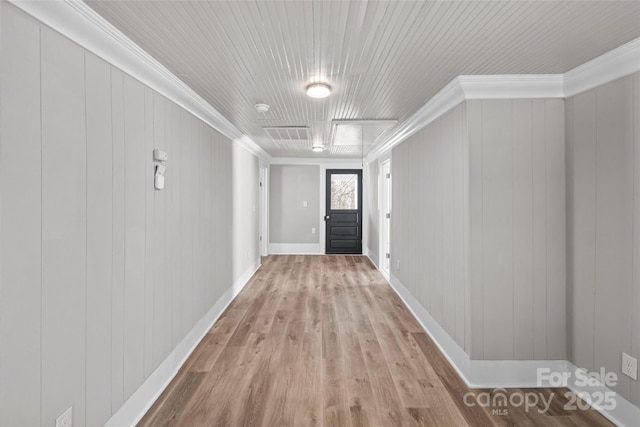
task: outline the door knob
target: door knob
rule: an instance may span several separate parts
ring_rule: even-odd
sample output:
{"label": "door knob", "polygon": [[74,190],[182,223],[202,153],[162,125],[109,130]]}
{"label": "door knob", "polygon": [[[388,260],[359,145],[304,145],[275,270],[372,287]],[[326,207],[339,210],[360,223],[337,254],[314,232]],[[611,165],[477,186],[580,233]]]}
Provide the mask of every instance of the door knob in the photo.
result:
{"label": "door knob", "polygon": [[327,221],[330,219],[330,215],[325,215],[324,220]]}

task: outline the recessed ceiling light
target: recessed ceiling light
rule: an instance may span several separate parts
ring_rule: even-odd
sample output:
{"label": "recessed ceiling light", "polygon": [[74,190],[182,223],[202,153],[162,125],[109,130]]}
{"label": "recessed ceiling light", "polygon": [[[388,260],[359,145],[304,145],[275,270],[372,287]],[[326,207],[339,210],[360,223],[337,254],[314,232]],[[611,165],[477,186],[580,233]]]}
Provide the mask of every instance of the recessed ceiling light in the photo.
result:
{"label": "recessed ceiling light", "polygon": [[306,89],[306,93],[309,97],[316,98],[324,98],[330,96],[331,88],[327,84],[319,83],[309,85]]}
{"label": "recessed ceiling light", "polygon": [[270,107],[268,104],[260,103],[258,103],[254,105],[255,110],[260,113],[265,113],[269,111]]}

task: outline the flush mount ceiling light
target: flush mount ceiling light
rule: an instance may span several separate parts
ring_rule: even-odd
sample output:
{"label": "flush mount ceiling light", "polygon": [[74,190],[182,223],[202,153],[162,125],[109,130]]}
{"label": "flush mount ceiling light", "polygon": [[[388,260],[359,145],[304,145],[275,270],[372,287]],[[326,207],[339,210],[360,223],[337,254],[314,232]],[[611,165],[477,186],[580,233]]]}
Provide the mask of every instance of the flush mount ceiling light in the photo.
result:
{"label": "flush mount ceiling light", "polygon": [[262,103],[258,103],[254,105],[254,109],[255,108],[257,112],[262,113],[267,113],[270,108],[271,107],[267,104]]}
{"label": "flush mount ceiling light", "polygon": [[306,93],[309,97],[316,98],[324,98],[330,96],[331,89],[329,85],[321,83],[316,83],[309,85],[306,89]]}
{"label": "flush mount ceiling light", "polygon": [[324,150],[324,146],[320,145],[313,145],[312,147],[312,151],[315,152],[322,152]]}

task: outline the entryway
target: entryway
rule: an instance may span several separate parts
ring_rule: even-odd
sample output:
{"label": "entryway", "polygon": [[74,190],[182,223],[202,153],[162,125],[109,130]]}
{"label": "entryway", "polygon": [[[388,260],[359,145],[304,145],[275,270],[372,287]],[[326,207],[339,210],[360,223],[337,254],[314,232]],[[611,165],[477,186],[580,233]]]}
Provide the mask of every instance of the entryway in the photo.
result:
{"label": "entryway", "polygon": [[326,169],[326,209],[325,213],[326,229],[326,254],[362,254],[362,169]]}

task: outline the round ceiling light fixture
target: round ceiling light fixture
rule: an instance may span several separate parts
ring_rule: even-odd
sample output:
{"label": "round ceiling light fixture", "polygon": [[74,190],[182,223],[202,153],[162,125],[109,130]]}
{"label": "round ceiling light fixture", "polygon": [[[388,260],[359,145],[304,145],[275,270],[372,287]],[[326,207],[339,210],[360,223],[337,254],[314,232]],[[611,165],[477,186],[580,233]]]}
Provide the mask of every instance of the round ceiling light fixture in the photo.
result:
{"label": "round ceiling light fixture", "polygon": [[324,150],[324,146],[320,145],[313,145],[312,147],[312,151],[315,152],[322,152]]}
{"label": "round ceiling light fixture", "polygon": [[255,110],[260,113],[265,113],[269,111],[270,107],[268,104],[260,103],[258,103],[254,105]]}
{"label": "round ceiling light fixture", "polygon": [[331,92],[331,89],[329,85],[322,83],[315,83],[310,85],[306,89],[306,93],[309,97],[316,98],[324,98],[329,96]]}

